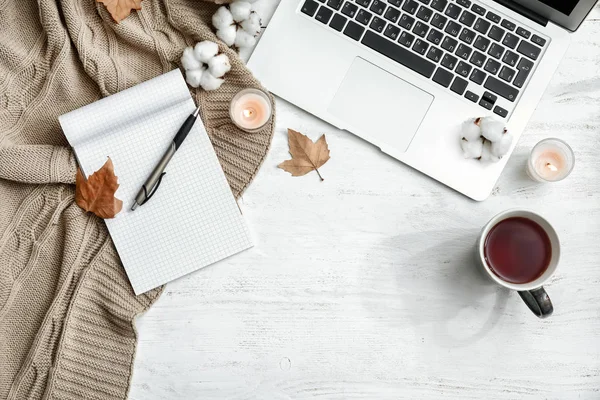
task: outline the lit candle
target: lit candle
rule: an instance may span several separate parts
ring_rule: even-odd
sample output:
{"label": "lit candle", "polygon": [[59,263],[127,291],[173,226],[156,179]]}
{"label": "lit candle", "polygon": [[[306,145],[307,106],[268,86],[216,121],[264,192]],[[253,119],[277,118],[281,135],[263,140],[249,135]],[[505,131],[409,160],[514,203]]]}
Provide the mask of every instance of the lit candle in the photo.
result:
{"label": "lit candle", "polygon": [[234,124],[241,129],[248,132],[253,132],[258,130],[264,126],[270,119],[272,114],[271,100],[267,94],[260,90],[252,88],[242,90],[233,97],[230,107],[230,116]]}
{"label": "lit candle", "polygon": [[528,161],[527,168],[528,175],[534,180],[541,182],[552,182],[559,181],[567,177],[571,172],[574,166],[574,154],[569,145],[560,139],[550,138],[541,141],[537,144],[533,148]]}

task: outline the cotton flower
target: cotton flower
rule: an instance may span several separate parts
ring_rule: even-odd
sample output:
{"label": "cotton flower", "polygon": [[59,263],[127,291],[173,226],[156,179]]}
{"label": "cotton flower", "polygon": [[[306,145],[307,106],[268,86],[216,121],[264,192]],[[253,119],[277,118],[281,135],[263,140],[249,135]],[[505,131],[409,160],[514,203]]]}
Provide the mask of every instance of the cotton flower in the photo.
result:
{"label": "cotton flower", "polygon": [[207,91],[218,89],[225,80],[221,78],[231,69],[231,64],[226,54],[218,54],[219,49],[216,43],[209,41],[198,42],[194,47],[187,47],[183,52],[181,59],[182,65],[186,71],[186,81],[190,86],[195,88],[200,87]]}
{"label": "cotton flower", "polygon": [[506,129],[503,122],[490,117],[473,118],[461,123],[460,144],[465,158],[470,159],[478,159],[484,162],[497,162],[509,152],[513,139],[512,135]]}
{"label": "cotton flower", "polygon": [[256,43],[256,36],[260,33],[261,27],[261,21],[259,15],[253,10],[251,4],[255,1],[247,1],[237,0],[225,6],[221,6],[213,16],[212,21],[213,25],[216,29],[216,33],[217,37],[230,47],[235,47],[239,49],[253,47]]}

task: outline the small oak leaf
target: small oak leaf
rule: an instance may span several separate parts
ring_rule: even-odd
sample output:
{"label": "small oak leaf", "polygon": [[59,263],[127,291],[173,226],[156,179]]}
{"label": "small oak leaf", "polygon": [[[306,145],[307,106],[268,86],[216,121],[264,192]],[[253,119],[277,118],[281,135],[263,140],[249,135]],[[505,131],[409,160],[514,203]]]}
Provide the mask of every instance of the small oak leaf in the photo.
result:
{"label": "small oak leaf", "polygon": [[114,167],[111,159],[109,158],[98,171],[95,172],[86,180],[80,169],[78,169],[76,177],[76,191],[75,198],[77,205],[86,211],[92,212],[99,217],[104,218],[114,218],[121,210],[123,205],[122,201],[114,197],[115,192],[119,186],[117,179],[114,173]]}
{"label": "small oak leaf", "polygon": [[137,10],[141,9],[141,0],[96,0],[100,3],[103,3],[115,22],[119,23],[121,21],[130,15],[132,9]]}
{"label": "small oak leaf", "polygon": [[322,166],[330,159],[330,152],[326,140],[325,135],[322,135],[314,144],[307,136],[288,128],[288,135],[289,149],[292,159],[279,164],[278,167],[292,174],[292,176],[302,176],[311,171],[315,170],[322,182],[324,180],[318,170]]}

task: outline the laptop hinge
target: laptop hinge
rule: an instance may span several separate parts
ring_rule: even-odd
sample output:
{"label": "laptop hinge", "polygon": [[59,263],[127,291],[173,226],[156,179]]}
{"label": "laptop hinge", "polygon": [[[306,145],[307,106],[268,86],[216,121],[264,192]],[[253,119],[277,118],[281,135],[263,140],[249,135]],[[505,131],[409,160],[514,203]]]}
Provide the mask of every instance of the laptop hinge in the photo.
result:
{"label": "laptop hinge", "polygon": [[550,21],[546,18],[517,3],[513,1],[509,0],[493,0],[496,2],[539,24],[545,27],[548,23]]}

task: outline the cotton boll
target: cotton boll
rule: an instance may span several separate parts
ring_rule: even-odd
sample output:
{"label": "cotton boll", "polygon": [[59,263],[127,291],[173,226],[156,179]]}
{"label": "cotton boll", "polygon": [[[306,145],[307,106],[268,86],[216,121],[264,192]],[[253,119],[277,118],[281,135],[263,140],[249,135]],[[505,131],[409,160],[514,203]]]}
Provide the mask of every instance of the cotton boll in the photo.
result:
{"label": "cotton boll", "polygon": [[208,69],[211,74],[215,77],[222,77],[226,73],[230,71],[231,65],[227,55],[221,54],[214,57],[208,61]]}
{"label": "cotton boll", "polygon": [[238,48],[245,48],[254,46],[256,43],[256,38],[245,31],[243,30],[238,30],[236,36],[234,43],[234,45]]}
{"label": "cotton boll", "polygon": [[246,20],[250,16],[251,10],[251,4],[245,1],[235,1],[230,4],[229,7],[230,12],[233,18],[236,22],[240,22]]}
{"label": "cotton boll", "polygon": [[223,79],[215,77],[208,71],[204,71],[201,78],[200,83],[200,85],[204,90],[209,91],[218,89],[222,84],[224,81]]}
{"label": "cotton boll", "polygon": [[234,21],[232,14],[225,6],[221,6],[215,13],[212,18],[212,22],[214,27],[218,30],[220,30],[232,25]]}
{"label": "cotton boll", "polygon": [[491,153],[495,156],[501,158],[507,154],[512,144],[513,139],[512,134],[508,133],[503,134],[500,140],[492,143],[491,146]]}
{"label": "cotton boll", "polygon": [[235,42],[236,38],[237,31],[237,27],[234,25],[232,25],[225,28],[217,30],[216,34],[218,38],[222,40],[226,45],[231,47]]}
{"label": "cotton boll", "polygon": [[480,137],[470,141],[469,140],[461,139],[461,147],[463,151],[464,158],[480,158],[482,155],[484,140]]}
{"label": "cotton boll", "polygon": [[480,126],[475,123],[479,118],[474,118],[466,121],[462,123],[461,130],[461,135],[468,141],[473,141],[481,137],[481,130]]}
{"label": "cotton boll", "polygon": [[253,36],[257,36],[260,32],[261,28],[261,21],[260,17],[256,12],[252,12],[248,18],[248,19],[244,20],[241,24],[242,29],[248,33]]}
{"label": "cotton boll", "polygon": [[201,62],[206,63],[211,59],[217,55],[219,51],[218,45],[215,43],[209,40],[197,43],[194,48],[194,54],[196,58]]}
{"label": "cotton boll", "polygon": [[200,68],[198,69],[190,70],[186,70],[186,82],[192,87],[196,88],[200,86],[201,84],[202,78],[204,74],[205,76],[205,70]]}
{"label": "cotton boll", "polygon": [[501,158],[496,156],[492,153],[491,147],[492,143],[491,142],[486,140],[483,145],[482,154],[480,160],[484,162],[498,162]]}
{"label": "cotton boll", "polygon": [[492,117],[486,117],[481,119],[480,124],[481,130],[481,134],[487,139],[492,142],[500,141],[505,129],[504,123]]}
{"label": "cotton boll", "polygon": [[188,47],[184,49],[181,59],[181,62],[185,70],[192,70],[201,68],[202,64],[198,61],[194,55],[194,51],[192,47]]}

